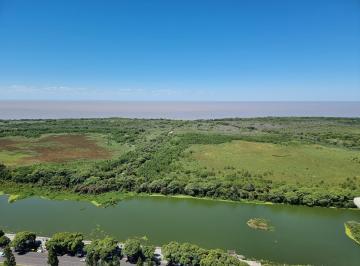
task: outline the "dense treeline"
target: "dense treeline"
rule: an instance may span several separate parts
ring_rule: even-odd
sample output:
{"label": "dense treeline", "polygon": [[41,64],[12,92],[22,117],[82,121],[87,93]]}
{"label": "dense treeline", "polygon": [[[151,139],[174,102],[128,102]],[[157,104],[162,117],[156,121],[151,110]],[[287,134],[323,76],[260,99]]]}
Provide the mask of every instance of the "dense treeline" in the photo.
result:
{"label": "dense treeline", "polygon": [[[155,247],[135,238],[128,239],[121,245],[113,238],[108,236],[102,239],[96,239],[86,246],[83,241],[83,235],[79,233],[61,232],[54,234],[45,244],[48,254],[48,264],[52,266],[56,266],[60,263],[56,256],[61,256],[66,254],[72,256],[86,256],[86,265],[90,266],[105,265],[120,265],[120,260],[125,257],[128,262],[140,265],[160,265],[162,259],[160,254],[155,253]],[[235,256],[227,253],[220,249],[208,250],[193,244],[185,243],[170,242],[162,247],[163,257],[167,262],[167,265],[175,265],[210,266],[214,265],[233,266],[244,266],[248,264],[241,261]],[[3,246],[6,250],[10,246],[14,248],[15,252],[22,254],[35,250],[41,246],[41,242],[36,241],[36,234],[32,232],[18,232],[15,236],[14,241],[10,241],[4,234],[0,229],[0,237],[7,238],[8,242]],[[9,255],[10,260],[14,257]],[[8,264],[12,266],[16,264]]]}
{"label": "dense treeline", "polygon": [[186,156],[185,151],[193,144],[218,144],[237,139],[287,144],[293,142],[315,143],[356,148],[360,147],[360,136],[354,128],[360,128],[360,119],[300,118],[265,118],[263,119],[239,119],[191,121],[125,119],[89,119],[67,120],[15,121],[0,121],[0,136],[38,136],[45,133],[86,133],[91,132],[108,134],[113,140],[131,145],[132,149],[118,158],[94,163],[86,167],[69,167],[65,164],[51,165],[45,164],[8,168],[0,164],[0,180],[45,186],[51,189],[63,189],[83,194],[98,194],[111,191],[146,193],[159,193],[167,195],[183,194],[198,197],[205,197],[238,200],[244,199],[313,206],[354,207],[352,199],[360,193],[359,179],[351,177],[337,186],[327,184],[323,182],[304,184],[290,184],[269,180],[267,173],[256,174],[243,170],[235,169],[231,172],[216,172],[198,167],[186,169],[177,161]]}
{"label": "dense treeline", "polygon": [[233,134],[239,135],[243,139],[258,141],[281,143],[285,141],[296,140],[311,143],[320,143],[356,149],[360,149],[360,118],[291,117],[267,117],[265,118],[233,118],[209,120],[183,121],[179,120],[157,119],[134,119],[118,118],[96,119],[64,119],[24,120],[0,120],[0,137],[13,136],[38,137],[43,134],[58,133],[94,133],[109,134],[116,142],[125,142],[134,143],[146,136],[155,132],[163,131],[167,132],[173,130],[185,132],[207,132]]}

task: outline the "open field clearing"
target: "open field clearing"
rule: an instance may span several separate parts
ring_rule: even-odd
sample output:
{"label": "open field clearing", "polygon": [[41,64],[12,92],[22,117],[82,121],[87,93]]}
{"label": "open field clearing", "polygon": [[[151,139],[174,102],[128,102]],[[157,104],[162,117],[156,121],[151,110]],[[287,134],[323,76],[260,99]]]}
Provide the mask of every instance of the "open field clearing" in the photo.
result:
{"label": "open field clearing", "polygon": [[193,145],[189,150],[190,154],[190,161],[195,160],[201,167],[205,167],[210,170],[229,172],[236,170],[245,170],[255,174],[264,174],[272,180],[292,182],[304,182],[306,183],[323,181],[329,183],[338,183],[350,178],[360,175],[360,152],[344,149],[328,147],[319,145],[291,144],[287,145],[264,143],[241,141],[232,141],[232,142],[214,145]]}
{"label": "open field clearing", "polygon": [[58,135],[45,135],[39,138],[10,137],[0,138],[0,162],[1,162],[7,165],[18,165],[39,163],[46,162],[65,162],[75,160],[86,160],[109,159],[119,150],[120,146],[112,143],[107,143],[106,136],[99,135],[69,134],[62,134]]}

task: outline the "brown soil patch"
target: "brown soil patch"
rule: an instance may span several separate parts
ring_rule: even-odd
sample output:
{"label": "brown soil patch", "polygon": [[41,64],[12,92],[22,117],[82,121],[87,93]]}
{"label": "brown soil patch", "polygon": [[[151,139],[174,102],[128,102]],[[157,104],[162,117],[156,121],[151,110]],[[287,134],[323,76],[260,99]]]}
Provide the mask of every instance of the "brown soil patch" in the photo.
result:
{"label": "brown soil patch", "polygon": [[16,144],[20,143],[20,141],[16,141],[8,139],[0,139],[0,150],[3,150],[14,151],[19,149],[16,147]]}

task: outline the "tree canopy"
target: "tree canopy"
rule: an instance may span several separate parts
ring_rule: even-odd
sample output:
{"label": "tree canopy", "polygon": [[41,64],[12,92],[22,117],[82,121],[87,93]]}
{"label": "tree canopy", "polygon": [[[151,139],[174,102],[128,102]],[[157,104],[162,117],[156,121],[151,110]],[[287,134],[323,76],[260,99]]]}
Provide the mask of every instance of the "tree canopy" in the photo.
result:
{"label": "tree canopy", "polygon": [[77,252],[81,251],[82,250],[84,246],[83,239],[83,235],[79,233],[61,232],[54,234],[52,237],[46,244],[47,249],[49,249],[53,248],[56,253],[56,254],[61,255],[68,254],[73,255]]}
{"label": "tree canopy", "polygon": [[119,249],[118,246],[118,242],[114,239],[110,237],[107,237],[103,239],[99,239],[92,241],[92,243],[86,246],[87,255],[86,260],[87,265],[92,266],[97,266],[99,262],[102,265],[120,265],[119,259],[120,255]]}
{"label": "tree canopy", "polygon": [[25,231],[21,232],[18,232],[15,236],[14,240],[11,243],[11,245],[16,249],[14,250],[21,253],[30,251],[32,249],[36,248],[36,234],[31,232]]}

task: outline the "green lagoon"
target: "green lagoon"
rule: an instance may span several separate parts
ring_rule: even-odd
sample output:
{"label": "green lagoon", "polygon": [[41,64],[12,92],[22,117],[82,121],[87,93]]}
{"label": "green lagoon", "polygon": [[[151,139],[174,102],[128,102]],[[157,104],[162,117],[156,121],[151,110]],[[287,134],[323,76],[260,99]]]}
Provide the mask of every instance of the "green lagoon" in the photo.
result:
{"label": "green lagoon", "polygon": [[[225,202],[195,199],[184,199],[165,197],[137,197],[126,199],[114,206],[105,208],[93,206],[90,202],[49,200],[35,197],[9,203],[7,195],[1,195],[0,200],[0,227],[10,232],[25,230],[35,231],[38,235],[51,236],[54,232],[63,231],[80,231],[90,238],[106,234],[114,236],[121,241],[129,237],[138,236],[146,236],[152,244],[160,245],[173,240],[181,242],[191,242],[207,248],[221,248],[225,250],[236,250],[238,254],[242,254],[249,258],[263,259],[287,263],[322,265],[360,265],[360,247],[346,236],[344,232],[344,222],[351,220],[360,221],[360,211],[352,210],[280,205],[265,205]],[[249,219],[259,217],[269,220],[274,227],[274,231],[253,230],[246,224]]]}

